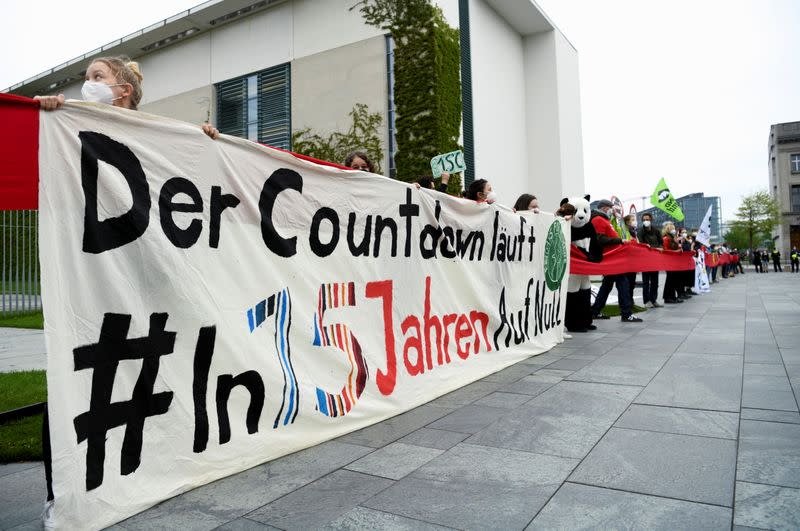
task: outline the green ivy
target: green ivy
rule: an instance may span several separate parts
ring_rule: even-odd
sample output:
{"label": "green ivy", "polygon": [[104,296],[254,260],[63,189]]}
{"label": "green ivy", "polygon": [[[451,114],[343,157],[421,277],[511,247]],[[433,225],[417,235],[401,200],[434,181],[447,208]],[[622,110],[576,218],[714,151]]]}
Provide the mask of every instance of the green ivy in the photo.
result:
{"label": "green ivy", "polygon": [[[427,0],[365,0],[359,10],[367,23],[390,32],[395,42],[394,61],[397,151],[395,158],[398,179],[409,182],[431,172],[430,161],[434,156],[462,148],[458,143],[461,123],[460,43],[458,29],[451,28],[446,22],[440,8]],[[461,190],[461,178],[453,175],[448,185],[448,193],[458,194]]]}
{"label": "green ivy", "polygon": [[352,124],[346,132],[334,132],[327,136],[323,136],[307,128],[292,133],[292,148],[294,152],[323,160],[342,164],[349,153],[356,150],[365,152],[374,163],[377,173],[381,173],[380,163],[383,157],[380,134],[379,130],[383,121],[380,113],[370,113],[367,105],[358,102],[348,115],[352,118]]}

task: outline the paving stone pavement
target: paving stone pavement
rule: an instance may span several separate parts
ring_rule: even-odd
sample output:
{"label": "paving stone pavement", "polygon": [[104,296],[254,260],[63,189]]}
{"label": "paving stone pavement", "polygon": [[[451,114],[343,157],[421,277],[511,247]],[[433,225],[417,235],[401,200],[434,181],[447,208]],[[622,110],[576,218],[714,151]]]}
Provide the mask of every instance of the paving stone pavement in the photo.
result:
{"label": "paving stone pavement", "polygon": [[[576,336],[546,354],[533,357],[397,417],[188,492],[115,525],[114,529],[611,529],[799,529],[800,520],[800,275],[750,273],[712,285],[714,291],[683,304],[647,311],[642,324],[622,324],[618,320],[598,321],[598,331]],[[39,514],[44,496],[44,474],[40,463],[0,465],[0,528],[41,529]]]}

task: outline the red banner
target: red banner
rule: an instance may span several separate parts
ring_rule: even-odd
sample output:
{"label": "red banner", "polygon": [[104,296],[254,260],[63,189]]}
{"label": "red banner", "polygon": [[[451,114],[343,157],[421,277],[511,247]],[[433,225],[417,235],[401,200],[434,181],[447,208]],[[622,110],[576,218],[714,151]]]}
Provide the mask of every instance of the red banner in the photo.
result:
{"label": "red banner", "polygon": [[25,209],[38,209],[38,118],[39,108],[38,101],[14,95],[0,94],[0,162],[0,210]]}
{"label": "red banner", "polygon": [[[38,160],[39,138],[39,102],[33,99],[9,94],[0,93],[0,162],[0,210],[17,210],[38,209]],[[323,165],[349,169],[341,165],[290,152],[296,157]]]}
{"label": "red banner", "polygon": [[616,246],[604,252],[603,261],[598,263],[588,262],[582,252],[573,246],[570,263],[570,273],[586,275],[606,275],[647,271],[674,271],[693,270],[695,266],[692,252],[668,251],[654,248],[638,242],[629,242],[622,245]]}

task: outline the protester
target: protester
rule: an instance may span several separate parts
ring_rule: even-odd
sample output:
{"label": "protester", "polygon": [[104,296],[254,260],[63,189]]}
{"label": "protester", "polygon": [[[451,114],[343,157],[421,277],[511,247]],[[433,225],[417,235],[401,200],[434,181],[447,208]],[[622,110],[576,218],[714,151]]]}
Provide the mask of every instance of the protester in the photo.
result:
{"label": "protester", "polygon": [[[617,275],[605,275],[592,308],[593,319],[608,319],[609,317],[601,314],[611,289],[612,285],[616,285],[622,322],[642,322],[642,320],[632,314],[632,302],[626,274]],[[592,212],[591,221],[596,230],[598,239],[601,245],[605,247],[623,244],[622,240],[612,226],[610,222],[610,218],[613,212],[613,205],[610,200],[603,199],[598,202],[597,209]]]}
{"label": "protester", "polygon": [[755,268],[756,272],[760,273],[762,272],[762,268],[761,253],[757,250],[753,252],[752,256],[752,260],[751,260]]}
{"label": "protester", "polygon": [[[658,296],[659,272],[655,271],[642,272],[642,287],[644,303],[645,307],[650,308],[662,307],[663,305],[658,302]],[[661,249],[663,245],[662,238],[657,229],[652,226],[652,215],[648,213],[642,214],[642,228],[638,229],[638,237],[639,241],[653,248],[657,248]]]}
{"label": "protester", "polygon": [[537,197],[534,195],[525,193],[520,195],[513,207],[514,212],[529,210],[535,213],[539,213],[540,211]]}
{"label": "protester", "polygon": [[485,179],[479,179],[472,182],[466,192],[465,197],[479,203],[486,203],[491,204],[496,201],[496,195],[492,189],[491,183]]}
{"label": "protester", "polygon": [[347,155],[344,161],[344,165],[354,170],[364,171],[366,172],[375,173],[375,167],[373,163],[367,155],[367,154],[361,151],[353,151]]}
{"label": "protester", "polygon": [[791,272],[795,273],[800,271],[800,255],[797,249],[794,245],[791,250],[790,256],[791,262]]}
{"label": "protester", "polygon": [[771,253],[772,263],[773,261],[774,272],[782,272],[782,269],[780,261],[780,252],[777,248],[773,248],[773,250]]}
{"label": "protester", "polygon": [[[679,276],[677,271],[667,271],[665,283],[662,296],[665,304],[683,303],[683,300],[678,298],[677,283]],[[667,222],[662,231],[662,246],[664,250],[676,251],[681,248],[676,240],[677,236],[677,231],[673,223]]]}
{"label": "protester", "polygon": [[[679,281],[677,286],[678,294],[678,298],[686,299],[690,299],[692,296],[690,292],[694,284],[695,275],[694,274],[694,268],[685,270],[679,272]],[[686,229],[680,229],[679,244],[683,252],[693,252],[694,250],[693,242]]]}
{"label": "protester", "polygon": [[443,172],[438,187],[434,187],[434,179],[431,175],[426,175],[419,178],[415,183],[416,188],[434,189],[442,193],[446,193],[448,184],[450,178],[450,174],[446,172]]}
{"label": "protester", "polygon": [[[137,110],[143,95],[142,82],[143,78],[137,62],[130,61],[126,56],[104,57],[95,59],[86,70],[85,81],[81,91],[84,101],[102,103],[133,110]],[[52,96],[34,96],[38,101],[42,110],[55,110],[61,107],[65,101],[64,94]],[[202,125],[203,132],[213,139],[219,138],[219,130],[207,123]]]}
{"label": "protester", "polygon": [[769,271],[769,259],[770,261],[769,255],[766,249],[763,249],[761,253],[762,268],[764,273],[768,273]]}

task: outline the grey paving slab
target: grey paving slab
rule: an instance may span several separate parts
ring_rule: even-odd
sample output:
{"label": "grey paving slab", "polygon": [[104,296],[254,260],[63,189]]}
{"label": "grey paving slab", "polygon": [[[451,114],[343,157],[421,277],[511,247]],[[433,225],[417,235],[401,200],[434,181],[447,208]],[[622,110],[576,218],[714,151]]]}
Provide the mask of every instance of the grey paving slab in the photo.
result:
{"label": "grey paving slab", "polygon": [[789,411],[798,411],[797,403],[789,381],[785,373],[781,376],[745,375],[743,380],[742,403],[743,407],[762,409],[771,409]]}
{"label": "grey paving slab", "polygon": [[356,507],[319,529],[327,531],[359,531],[363,530],[380,531],[435,531],[446,530],[451,528],[441,526],[388,513],[363,507]]}
{"label": "grey paving slab", "polygon": [[577,484],[566,482],[526,529],[533,530],[567,529],[572,530],[615,529],[640,530],[659,530],[672,531],[678,529],[689,529],[726,530],[730,529],[731,509],[722,507]]}
{"label": "grey paving slab", "polygon": [[527,524],[555,491],[577,463],[577,460],[497,448],[478,446],[461,443],[361,505],[377,510],[461,529],[521,529]]}
{"label": "grey paving slab", "polygon": [[569,481],[703,503],[732,507],[733,489],[736,466],[736,442],[730,440],[615,428],[611,428],[570,477]]}
{"label": "grey paving slab", "polygon": [[591,361],[596,358],[592,357],[588,359],[575,358],[571,357],[566,357],[551,364],[546,367],[549,369],[559,369],[564,370],[575,371],[580,369],[591,362]]}
{"label": "grey paving slab", "polygon": [[22,468],[13,473],[4,475],[0,481],[0,529],[5,529],[29,523],[36,520],[41,521],[41,517],[44,507],[46,492],[44,469],[40,462],[39,466]]}
{"label": "grey paving slab", "polygon": [[279,529],[256,521],[245,518],[238,518],[238,519],[228,522],[216,528],[215,531],[277,531]]}
{"label": "grey paving slab", "polygon": [[341,442],[376,448],[384,446],[448,414],[452,410],[430,405],[424,405],[376,424],[338,438]]}
{"label": "grey paving slab", "polygon": [[749,376],[763,376],[782,377],[786,377],[786,371],[783,363],[777,364],[770,364],[749,362],[745,359],[744,369],[743,374],[746,379]]}
{"label": "grey paving slab", "polygon": [[738,480],[756,483],[762,483],[795,488],[800,488],[800,425],[785,423],[742,420],[740,424],[740,436],[737,475]]}
{"label": "grey paving slab", "polygon": [[639,353],[624,353],[612,351],[568,377],[569,380],[643,386],[647,385],[669,358],[669,354],[655,354],[643,355]]}
{"label": "grey paving slab", "polygon": [[501,419],[466,440],[470,443],[581,459],[585,455],[626,408],[641,389],[637,387],[565,381],[558,384],[529,402],[510,412]]}
{"label": "grey paving slab", "polygon": [[[43,520],[39,518],[11,528],[9,528],[9,531],[39,531],[44,529]],[[107,528],[113,531],[115,531],[111,528]]]}
{"label": "grey paving slab", "polygon": [[566,378],[574,372],[573,370],[565,370],[552,368],[549,366],[538,370],[532,375],[537,376],[541,376],[557,378],[562,379]]}
{"label": "grey paving slab", "polygon": [[469,434],[426,428],[421,428],[398,440],[398,442],[429,448],[433,448],[443,450],[447,450],[467,438]]}
{"label": "grey paving slab", "polygon": [[388,445],[349,464],[345,468],[353,471],[391,479],[400,479],[439,455],[445,450],[436,449],[396,442]]}
{"label": "grey paving slab", "polygon": [[495,392],[475,402],[475,405],[492,407],[494,408],[513,409],[531,400],[531,396],[522,394],[501,392]]}
{"label": "grey paving slab", "polygon": [[495,382],[476,381],[470,384],[457,390],[442,396],[429,403],[429,405],[453,408],[461,407],[471,403],[495,391],[503,385],[499,383]]}
{"label": "grey paving slab", "polygon": [[371,448],[334,441],[330,441],[275,460],[193,490],[180,496],[173,498],[120,523],[126,529],[178,528],[183,529],[210,529],[235,519],[323,476],[330,473],[371,452]]}
{"label": "grey paving slab", "polygon": [[737,439],[739,416],[735,413],[697,410],[657,406],[633,404],[620,418],[615,424],[616,427],[680,434],[731,439]]}
{"label": "grey paving slab", "polygon": [[701,335],[687,338],[678,348],[676,352],[695,353],[701,353],[725,355],[740,356],[744,354],[744,338],[731,338],[728,332],[721,332],[726,335],[715,334],[704,329]]}
{"label": "grey paving slab", "polygon": [[667,362],[661,370],[646,387],[635,402],[644,404],[738,412],[740,407],[742,371],[742,359],[734,356],[676,353]]}
{"label": "grey paving slab", "polygon": [[247,515],[247,518],[268,524],[286,530],[303,530],[317,528],[333,520],[390,486],[393,482],[389,480],[346,470],[338,470],[273,502]]}
{"label": "grey paving slab", "polygon": [[20,462],[18,463],[14,463],[0,464],[0,478],[12,474],[25,470],[33,468],[42,468],[42,462]]}
{"label": "grey paving slab", "polygon": [[558,378],[532,375],[524,378],[518,381],[501,388],[502,392],[522,394],[530,396],[537,396],[562,380]]}
{"label": "grey paving slab", "polygon": [[471,404],[455,411],[428,425],[429,428],[465,433],[475,433],[495,422],[508,412],[508,410],[499,408],[475,405]]}
{"label": "grey paving slab", "polygon": [[756,420],[800,424],[800,413],[796,412],[788,411],[766,410],[746,408],[742,408],[740,415],[742,420]]}
{"label": "grey paving slab", "polygon": [[518,380],[532,373],[536,368],[529,365],[518,363],[488,376],[482,379],[481,381],[503,383],[510,383]]}
{"label": "grey paving slab", "polygon": [[780,487],[743,482],[736,482],[736,500],[734,512],[734,524],[766,529],[778,529],[795,530],[800,529],[800,489]]}

